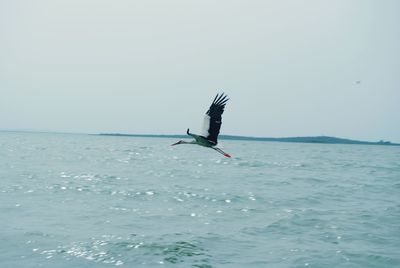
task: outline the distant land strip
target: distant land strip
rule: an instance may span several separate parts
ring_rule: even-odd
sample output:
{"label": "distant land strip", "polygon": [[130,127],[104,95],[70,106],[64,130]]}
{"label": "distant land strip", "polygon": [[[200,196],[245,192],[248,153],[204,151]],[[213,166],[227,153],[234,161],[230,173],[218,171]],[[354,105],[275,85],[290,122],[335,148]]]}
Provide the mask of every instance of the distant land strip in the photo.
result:
{"label": "distant land strip", "polygon": [[[257,141],[284,142],[301,143],[307,143],[330,144],[348,144],[371,145],[379,145],[400,146],[400,144],[381,140],[377,142],[373,142],[354,140],[334,137],[326,136],[299,137],[274,138],[262,137],[237,136],[232,135],[220,135],[218,139],[227,140],[234,140]],[[161,138],[175,138],[179,139],[184,138],[191,138],[186,135],[179,135],[141,134],[132,134],[110,133],[102,133],[94,135],[108,136],[131,137],[138,137]]]}

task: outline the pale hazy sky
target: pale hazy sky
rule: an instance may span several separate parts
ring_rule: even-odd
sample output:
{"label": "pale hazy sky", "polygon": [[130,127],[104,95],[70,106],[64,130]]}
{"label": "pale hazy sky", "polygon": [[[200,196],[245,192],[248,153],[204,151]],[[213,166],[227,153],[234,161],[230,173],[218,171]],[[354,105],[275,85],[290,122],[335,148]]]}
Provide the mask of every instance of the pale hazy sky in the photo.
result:
{"label": "pale hazy sky", "polygon": [[222,134],[276,137],[289,136],[326,135],[367,140],[389,140],[400,143],[400,0],[342,0],[328,1],[318,0],[235,1],[145,0],[139,1],[129,0],[0,0],[0,129],[16,129],[90,133],[107,132],[181,134],[189,127],[197,133],[202,125],[203,115],[217,92],[225,91],[231,98],[227,105],[223,118]]}

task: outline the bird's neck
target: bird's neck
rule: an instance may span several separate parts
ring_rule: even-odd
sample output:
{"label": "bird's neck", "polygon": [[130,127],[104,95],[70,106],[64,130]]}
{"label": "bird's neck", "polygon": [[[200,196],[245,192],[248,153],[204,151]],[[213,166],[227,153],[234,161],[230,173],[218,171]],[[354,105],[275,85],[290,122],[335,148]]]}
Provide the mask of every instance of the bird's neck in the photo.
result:
{"label": "bird's neck", "polygon": [[196,141],[194,140],[190,141],[182,141],[181,144],[196,144]]}

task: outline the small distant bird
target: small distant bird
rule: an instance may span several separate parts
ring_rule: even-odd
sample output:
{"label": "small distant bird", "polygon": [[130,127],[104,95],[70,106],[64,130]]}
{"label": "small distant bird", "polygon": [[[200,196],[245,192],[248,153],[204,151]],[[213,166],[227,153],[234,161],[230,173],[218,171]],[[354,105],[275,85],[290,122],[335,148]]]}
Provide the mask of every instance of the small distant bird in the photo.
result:
{"label": "small distant bird", "polygon": [[360,84],[362,82],[359,80],[355,82],[357,83],[355,84]]}
{"label": "small distant bird", "polygon": [[218,142],[217,143],[217,138],[219,134],[222,121],[222,115],[224,111],[225,105],[228,100],[227,96],[222,93],[221,95],[217,94],[212,103],[205,116],[203,125],[203,129],[201,135],[197,135],[189,132],[189,128],[186,133],[194,138],[191,142],[180,140],[170,146],[181,144],[196,144],[202,146],[211,148],[222,154],[226,157],[232,157],[227,153],[226,153],[216,146]]}

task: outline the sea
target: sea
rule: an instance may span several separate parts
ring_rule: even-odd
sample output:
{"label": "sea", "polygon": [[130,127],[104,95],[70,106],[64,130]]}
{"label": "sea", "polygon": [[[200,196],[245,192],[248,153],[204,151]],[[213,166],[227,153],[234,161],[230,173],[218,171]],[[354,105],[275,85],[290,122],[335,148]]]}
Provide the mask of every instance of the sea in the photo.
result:
{"label": "sea", "polygon": [[69,134],[0,132],[0,268],[47,267],[51,268],[90,267],[204,267],[400,267],[400,146],[287,143],[225,140],[222,148],[233,157],[227,158],[213,150],[195,145],[169,146],[177,140],[166,138],[148,138]]}

